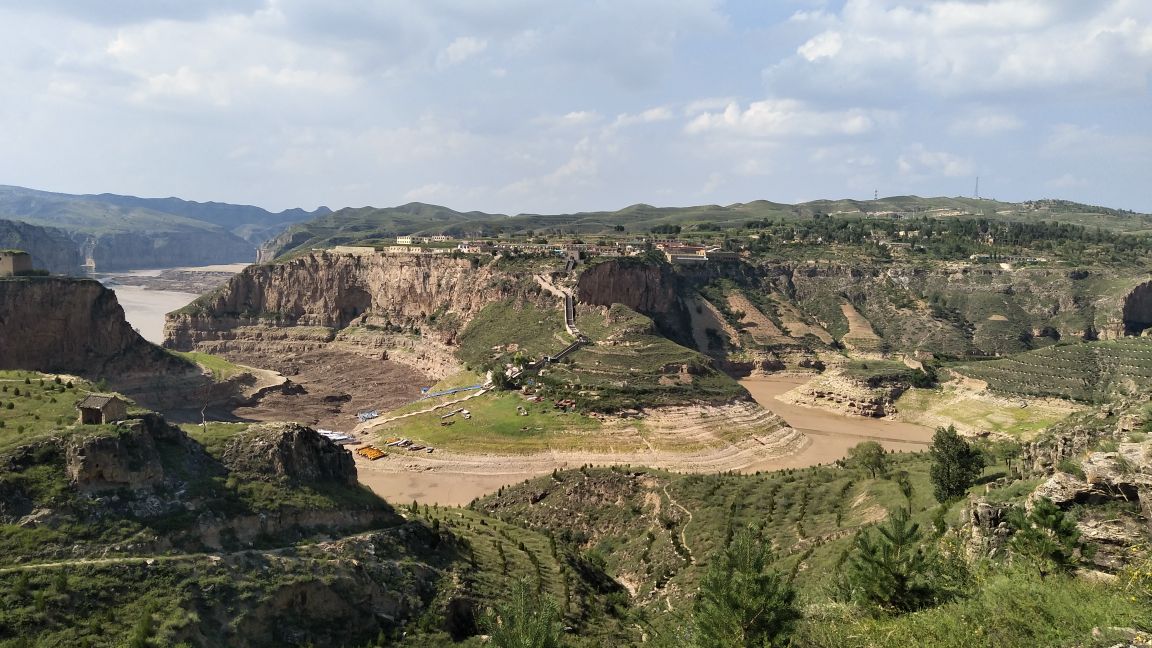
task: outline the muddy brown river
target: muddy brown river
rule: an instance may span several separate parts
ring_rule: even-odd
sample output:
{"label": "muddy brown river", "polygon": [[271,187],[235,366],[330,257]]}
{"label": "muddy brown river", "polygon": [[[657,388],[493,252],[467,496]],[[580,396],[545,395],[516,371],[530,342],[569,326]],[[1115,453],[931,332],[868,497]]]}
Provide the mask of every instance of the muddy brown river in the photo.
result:
{"label": "muddy brown river", "polygon": [[860,442],[868,440],[878,441],[891,452],[911,452],[923,450],[930,444],[934,429],[916,424],[886,420],[845,416],[821,409],[806,407],[777,400],[777,396],[805,383],[809,378],[805,376],[780,376],[762,379],[748,379],[740,381],[758,403],[780,416],[792,427],[806,434],[812,442],[799,453],[750,468],[750,470],[770,470],[801,467],[830,463],[845,456],[848,449]]}

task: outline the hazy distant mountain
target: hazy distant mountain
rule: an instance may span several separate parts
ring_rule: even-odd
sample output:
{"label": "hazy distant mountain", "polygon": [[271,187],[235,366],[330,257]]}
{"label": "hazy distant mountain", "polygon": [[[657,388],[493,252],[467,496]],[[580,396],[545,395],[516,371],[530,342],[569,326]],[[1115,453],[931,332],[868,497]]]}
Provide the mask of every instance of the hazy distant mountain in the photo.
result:
{"label": "hazy distant mountain", "polygon": [[311,212],[298,208],[275,212],[251,205],[240,205],[216,202],[195,202],[173,197],[163,198],[143,198],[113,194],[84,195],[84,198],[131,208],[139,208],[191,218],[223,227],[253,243],[261,243],[289,224],[305,221],[331,213],[331,209],[322,206]]}
{"label": "hazy distant mountain", "polygon": [[109,194],[93,195],[73,195],[0,185],[0,218],[59,228],[68,234],[84,259],[94,261],[98,270],[157,267],[253,261],[257,245],[290,224],[329,213],[327,207],[311,212],[297,209],[275,213],[253,206],[218,203],[200,203],[173,198],[151,199]]}

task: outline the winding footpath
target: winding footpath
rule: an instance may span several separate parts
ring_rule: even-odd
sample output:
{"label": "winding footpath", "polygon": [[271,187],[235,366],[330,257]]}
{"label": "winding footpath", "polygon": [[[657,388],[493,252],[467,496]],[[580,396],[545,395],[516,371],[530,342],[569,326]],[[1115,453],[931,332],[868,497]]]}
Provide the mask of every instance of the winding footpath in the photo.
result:
{"label": "winding footpath", "polygon": [[695,564],[695,558],[687,542],[685,533],[687,526],[693,521],[693,513],[683,506],[671,496],[668,490],[668,483],[662,489],[670,504],[684,512],[687,516],[687,520],[682,526],[680,530],[680,536],[681,544],[688,555],[687,560],[689,565]]}
{"label": "winding footpath", "polygon": [[487,387],[468,396],[443,403],[424,409],[390,417],[373,419],[356,426],[353,431],[358,433],[362,432],[366,432],[374,428],[399,420],[423,414],[429,413],[464,402],[483,395],[489,391]]}

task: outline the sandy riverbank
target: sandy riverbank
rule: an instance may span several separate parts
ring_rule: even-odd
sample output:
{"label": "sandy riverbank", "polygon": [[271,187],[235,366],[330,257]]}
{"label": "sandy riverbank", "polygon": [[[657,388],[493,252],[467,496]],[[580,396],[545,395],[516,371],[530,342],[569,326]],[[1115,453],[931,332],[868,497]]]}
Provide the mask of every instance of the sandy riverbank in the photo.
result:
{"label": "sandy riverbank", "polygon": [[760,447],[724,448],[694,453],[643,452],[610,455],[584,452],[558,452],[503,456],[495,455],[473,456],[448,453],[414,456],[393,455],[375,462],[357,459],[361,482],[394,503],[420,502],[447,505],[463,505],[502,486],[513,484],[559,469],[576,468],[584,464],[626,464],[658,467],[676,471],[707,472],[734,470],[745,472],[801,467],[831,462],[844,456],[849,448],[863,440],[878,440],[893,452],[923,450],[931,440],[932,430],[924,426],[890,421],[853,418],[781,402],[774,397],[806,382],[807,376],[780,376],[744,381],[744,385],[760,405],[776,413],[805,436],[777,449]]}
{"label": "sandy riverbank", "polygon": [[812,442],[800,452],[779,460],[755,466],[752,470],[773,470],[831,463],[845,456],[848,449],[865,440],[879,441],[889,452],[911,452],[924,450],[931,441],[934,429],[924,426],[905,422],[844,416],[828,411],[779,401],[776,397],[807,382],[811,378],[806,376],[782,376],[762,379],[749,379],[740,382],[761,405],[779,415],[791,426],[809,437]]}

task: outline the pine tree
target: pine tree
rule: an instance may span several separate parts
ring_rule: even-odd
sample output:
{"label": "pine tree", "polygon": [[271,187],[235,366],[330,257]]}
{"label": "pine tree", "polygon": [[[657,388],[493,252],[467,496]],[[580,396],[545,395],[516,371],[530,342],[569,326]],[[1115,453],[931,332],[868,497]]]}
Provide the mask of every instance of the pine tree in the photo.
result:
{"label": "pine tree", "polygon": [[538,596],[533,588],[524,579],[515,583],[509,600],[484,619],[483,625],[490,636],[490,643],[497,648],[556,648],[560,646],[561,630],[559,623],[559,614],[555,603],[551,598]]}
{"label": "pine tree", "polygon": [[800,614],[796,604],[796,592],[778,573],[767,569],[772,556],[768,545],[755,537],[750,529],[743,529],[735,534],[730,545],[711,556],[709,567],[702,579],[694,610],[695,644],[702,648],[723,647],[727,648],[764,647],[785,645]]}
{"label": "pine tree", "polygon": [[946,502],[962,497],[983,471],[984,456],[975,448],[958,435],[954,427],[950,425],[946,428],[942,427],[937,428],[929,451],[932,461],[930,473],[934,488],[934,495],[939,502]]}
{"label": "pine tree", "polygon": [[853,549],[846,559],[844,589],[858,602],[892,611],[905,612],[923,608],[930,604],[934,597],[931,581],[933,562],[921,545],[922,536],[919,525],[912,521],[907,510],[902,508],[890,510],[886,524],[875,528],[875,534],[864,532],[856,537]]}
{"label": "pine tree", "polygon": [[1008,522],[1015,530],[1009,544],[1012,550],[1032,563],[1042,578],[1053,573],[1065,573],[1071,571],[1078,564],[1078,556],[1087,556],[1090,548],[1080,542],[1080,533],[1075,522],[1048,498],[1038,498],[1029,514],[1019,507],[1009,511]]}
{"label": "pine tree", "polygon": [[901,470],[896,473],[893,477],[893,481],[895,481],[903,496],[905,497],[909,514],[912,512],[912,499],[914,491],[914,486],[911,481],[910,475],[907,471]]}

